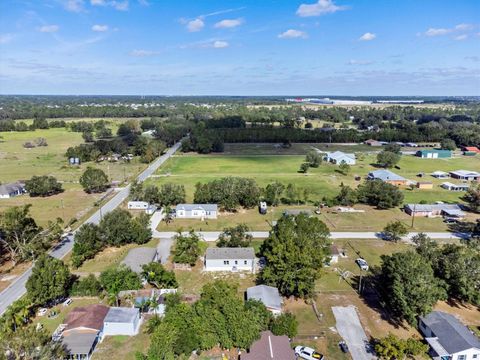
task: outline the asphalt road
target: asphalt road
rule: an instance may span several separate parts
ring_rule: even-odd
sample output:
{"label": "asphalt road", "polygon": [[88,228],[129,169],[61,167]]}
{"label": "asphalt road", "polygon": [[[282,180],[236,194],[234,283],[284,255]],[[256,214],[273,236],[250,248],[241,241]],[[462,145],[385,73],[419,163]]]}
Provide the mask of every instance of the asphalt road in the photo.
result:
{"label": "asphalt road", "polygon": [[[331,239],[382,239],[382,234],[379,232],[331,232]],[[437,240],[458,239],[467,238],[467,234],[443,232],[425,232],[429,237]],[[221,233],[220,231],[213,231],[209,232],[196,232],[206,241],[216,241]],[[170,238],[175,236],[176,232],[160,232],[153,229],[153,238]],[[253,231],[249,232],[253,238],[264,238],[268,237],[269,233],[268,231]],[[417,232],[412,232],[403,238],[404,241],[410,241],[412,237],[418,234]],[[188,235],[188,232],[184,233]]]}
{"label": "asphalt road", "polygon": [[[30,268],[17,278],[5,289],[0,294],[0,315],[4,313],[10,304],[26,293],[25,285],[32,271],[30,266]],[[130,189],[130,185],[122,188],[105,204],[90,217],[85,223],[91,223],[98,224],[100,221],[103,215],[115,209],[128,197]],[[178,150],[181,145],[180,141],[173,146],[163,155],[158,158],[152,163],[137,177],[137,181],[142,182],[148,178],[151,175],[167,160]],[[53,257],[61,259],[72,250],[74,241],[74,236],[69,236],[58,246],[48,253]]]}
{"label": "asphalt road", "polygon": [[369,342],[364,330],[361,324],[354,306],[350,306],[344,307],[331,307],[336,320],[336,326],[337,330],[346,343],[348,347],[353,360],[369,360],[377,358],[366,349]]}

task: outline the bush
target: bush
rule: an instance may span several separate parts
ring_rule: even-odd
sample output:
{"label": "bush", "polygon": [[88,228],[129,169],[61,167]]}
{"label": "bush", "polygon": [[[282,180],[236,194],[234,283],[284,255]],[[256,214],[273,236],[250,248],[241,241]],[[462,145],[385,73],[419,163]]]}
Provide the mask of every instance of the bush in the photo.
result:
{"label": "bush", "polygon": [[48,176],[34,176],[29,180],[25,181],[25,188],[31,197],[42,196],[42,197],[49,196],[63,192],[62,185],[58,182],[56,178],[52,176]]}
{"label": "bush", "polygon": [[102,291],[102,286],[99,280],[92,274],[90,274],[86,277],[78,279],[74,282],[70,291],[70,295],[75,296],[99,296]]}

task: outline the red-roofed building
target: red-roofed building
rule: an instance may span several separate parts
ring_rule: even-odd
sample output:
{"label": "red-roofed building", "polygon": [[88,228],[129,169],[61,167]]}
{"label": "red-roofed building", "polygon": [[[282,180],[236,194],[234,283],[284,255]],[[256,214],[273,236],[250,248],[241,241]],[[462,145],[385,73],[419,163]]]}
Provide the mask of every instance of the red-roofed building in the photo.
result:
{"label": "red-roofed building", "polygon": [[461,147],[463,148],[461,149],[465,152],[469,152],[480,153],[480,149],[478,147],[470,146]]}

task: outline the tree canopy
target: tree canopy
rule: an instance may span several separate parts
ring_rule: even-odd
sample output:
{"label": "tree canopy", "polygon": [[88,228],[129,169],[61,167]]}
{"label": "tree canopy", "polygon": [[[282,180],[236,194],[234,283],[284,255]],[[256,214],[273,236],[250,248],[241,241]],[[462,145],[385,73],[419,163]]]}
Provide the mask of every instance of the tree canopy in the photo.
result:
{"label": "tree canopy", "polygon": [[103,192],[107,189],[109,185],[109,181],[107,175],[100,169],[96,168],[88,167],[85,171],[81,176],[79,181],[83,188],[85,192],[90,193],[96,193]]}
{"label": "tree canopy", "polygon": [[252,235],[248,234],[249,228],[246,224],[239,224],[233,227],[225,228],[224,230],[220,235],[217,242],[217,247],[247,247],[251,245]]}
{"label": "tree canopy", "polygon": [[200,253],[200,238],[193,230],[187,235],[182,234],[180,230],[174,238],[175,240],[175,246],[173,252],[174,256],[173,261],[177,263],[188,264],[194,266],[199,257]]}
{"label": "tree canopy", "polygon": [[261,254],[266,258],[266,264],[260,275],[260,281],[268,285],[276,286],[282,295],[289,296],[310,297],[313,293],[315,280],[319,277],[319,271],[327,260],[329,253],[329,231],[326,225],[317,218],[302,214],[295,216],[283,216],[272,229],[269,236],[262,245]]}
{"label": "tree canopy", "polygon": [[42,196],[42,197],[57,194],[63,191],[62,185],[58,182],[56,178],[52,176],[48,176],[34,176],[29,180],[25,181],[25,188],[31,197]]}

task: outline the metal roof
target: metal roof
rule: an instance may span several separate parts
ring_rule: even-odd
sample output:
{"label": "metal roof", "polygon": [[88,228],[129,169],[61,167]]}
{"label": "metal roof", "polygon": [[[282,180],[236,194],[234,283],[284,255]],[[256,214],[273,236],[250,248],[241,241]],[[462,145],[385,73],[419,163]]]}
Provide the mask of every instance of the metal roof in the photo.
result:
{"label": "metal roof", "polygon": [[198,210],[213,211],[217,211],[218,207],[217,204],[178,204],[176,207],[176,211],[181,210],[189,211]]}
{"label": "metal roof", "polygon": [[416,212],[422,212],[441,211],[460,211],[461,209],[459,205],[455,204],[408,204],[404,206]]}
{"label": "metal roof", "polygon": [[154,261],[155,257],[157,254],[157,248],[142,247],[138,247],[140,248],[135,248],[130,250],[127,255],[120,263],[125,265],[135,272],[140,273],[142,272],[142,266],[151,262]]}
{"label": "metal roof", "polygon": [[454,174],[455,175],[464,177],[467,176],[480,176],[480,173],[475,171],[465,170],[457,170],[455,171],[450,171],[450,174]]}
{"label": "metal roof", "polygon": [[275,287],[264,285],[260,285],[256,286],[247,288],[247,299],[253,299],[261,301],[266,307],[281,310],[282,303],[282,299],[277,288]]}
{"label": "metal roof", "polygon": [[255,253],[253,247],[248,247],[246,248],[207,248],[205,256],[207,260],[212,260],[219,259],[217,260],[230,259],[255,259]]}
{"label": "metal roof", "polygon": [[345,153],[341,151],[334,151],[336,152],[328,153],[327,152],[327,157],[333,159],[337,161],[345,158],[346,157],[351,159],[355,161],[356,157],[354,153]]}
{"label": "metal roof", "polygon": [[402,181],[406,180],[405,178],[392,172],[392,171],[387,170],[383,169],[381,170],[377,170],[369,172],[368,176],[375,179],[379,179],[383,181]]}
{"label": "metal roof", "polygon": [[96,342],[97,338],[97,333],[88,333],[74,332],[62,337],[62,341],[68,353],[72,355],[76,355],[89,354]]}
{"label": "metal roof", "polygon": [[104,323],[134,323],[135,319],[139,317],[139,308],[113,307],[111,307],[105,318]]}
{"label": "metal roof", "polygon": [[438,339],[438,341],[443,348],[450,354],[452,354],[472,348],[480,349],[480,340],[464,325],[456,318],[452,315],[438,311],[434,311],[426,316],[421,318],[422,322],[427,326],[428,326]]}

